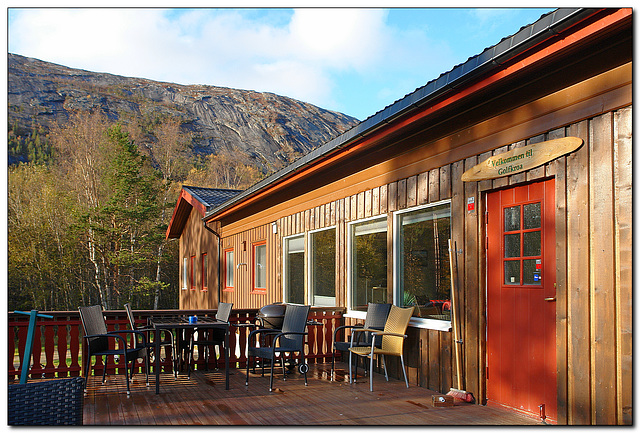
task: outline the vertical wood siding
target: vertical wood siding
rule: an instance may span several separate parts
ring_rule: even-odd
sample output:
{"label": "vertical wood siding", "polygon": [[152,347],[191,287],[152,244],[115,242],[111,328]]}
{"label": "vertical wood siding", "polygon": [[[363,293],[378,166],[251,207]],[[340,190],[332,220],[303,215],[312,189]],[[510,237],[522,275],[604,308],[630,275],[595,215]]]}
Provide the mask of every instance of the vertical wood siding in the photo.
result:
{"label": "vertical wood siding", "polygon": [[[201,214],[193,208],[180,238],[180,246],[179,287],[179,303],[180,309],[216,309],[218,304],[218,265],[219,261],[218,252],[218,239],[211,233],[204,228]],[[195,269],[193,273],[195,281],[195,290],[191,290],[190,286],[186,290],[182,290],[183,272],[182,259],[186,257],[188,261],[188,272],[191,273],[191,256],[195,256]],[[208,287],[207,291],[202,291],[202,269],[201,256],[205,252],[208,257]]]}
{"label": "vertical wood siding", "polygon": [[[223,299],[241,308],[255,308],[282,300],[282,238],[330,226],[336,226],[337,257],[336,284],[337,307],[346,307],[348,222],[387,214],[389,222],[393,211],[451,198],[452,214],[452,238],[458,249],[458,286],[461,290],[459,298],[462,314],[463,366],[463,388],[473,393],[480,402],[485,398],[486,347],[484,337],[486,327],[484,197],[490,191],[554,177],[556,188],[556,234],[558,423],[563,424],[630,424],[632,420],[631,404],[632,388],[632,258],[632,172],[631,107],[611,112],[439,167],[431,169],[276,219],[277,233],[267,224],[223,239],[223,248],[233,247],[236,252],[236,264],[247,262],[236,272],[236,290],[223,293]],[[455,385],[452,358],[454,350],[451,333],[410,327],[405,349],[410,383],[445,393]],[[578,136],[585,144],[575,152],[532,170],[497,179],[465,183],[460,180],[463,172],[490,157],[518,147],[565,136]],[[267,241],[269,268],[267,293],[257,295],[250,292],[251,244],[262,239]],[[389,360],[390,374],[401,377],[399,362]],[[468,197],[475,197],[476,211],[467,211]],[[392,290],[392,275],[390,266],[388,286]],[[242,251],[243,241],[248,251]]]}
{"label": "vertical wood siding", "polygon": [[[600,115],[491,152],[487,157],[530,143],[567,136],[575,136],[584,139],[584,145],[575,152],[531,171],[491,181],[478,182],[481,192],[544,178],[556,177],[556,236],[558,416],[560,424],[630,424],[632,420],[632,280],[631,275],[632,235],[632,139],[631,127],[632,107]],[[473,280],[466,269],[466,309],[472,310]],[[467,255],[471,246],[469,240],[476,237],[475,224],[465,224]],[[466,358],[481,352],[484,363],[483,343],[478,340],[481,347],[475,351],[466,346]],[[474,392],[484,395],[482,389],[475,387]],[[467,359],[466,368],[472,364]]]}

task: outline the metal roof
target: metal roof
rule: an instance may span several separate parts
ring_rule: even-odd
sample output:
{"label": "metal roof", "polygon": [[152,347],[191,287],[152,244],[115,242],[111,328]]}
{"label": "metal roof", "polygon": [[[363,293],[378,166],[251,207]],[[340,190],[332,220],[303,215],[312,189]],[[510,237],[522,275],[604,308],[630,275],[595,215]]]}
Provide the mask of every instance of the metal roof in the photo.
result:
{"label": "metal roof", "polygon": [[224,189],[214,188],[208,188],[192,186],[183,186],[183,189],[204,205],[207,211],[216,206],[218,206],[228,201],[243,191],[241,190]]}
{"label": "metal roof", "polygon": [[241,193],[206,213],[204,220],[230,207],[275,182],[307,166],[331,152],[342,147],[351,142],[370,133],[411,110],[421,106],[468,81],[499,67],[501,63],[537,44],[551,35],[570,26],[594,13],[598,9],[574,8],[561,8],[543,15],[534,23],[524,26],[513,35],[504,38],[495,45],[485,49],[482,53],[472,57],[445,73],[366,119],[354,127],[302,157],[283,169],[257,183]]}

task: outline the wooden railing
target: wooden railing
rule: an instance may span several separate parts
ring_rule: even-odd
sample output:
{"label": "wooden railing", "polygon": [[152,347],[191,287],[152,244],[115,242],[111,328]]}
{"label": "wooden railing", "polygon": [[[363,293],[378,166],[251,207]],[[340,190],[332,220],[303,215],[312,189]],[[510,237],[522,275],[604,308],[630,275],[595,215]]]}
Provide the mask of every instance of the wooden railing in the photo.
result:
{"label": "wooden railing", "polygon": [[[83,374],[82,354],[86,352],[80,319],[78,311],[41,312],[54,317],[51,319],[37,319],[30,373],[30,378],[74,377]],[[322,323],[322,326],[308,326],[308,332],[306,357],[308,363],[320,363],[330,361],[333,332],[335,328],[343,323],[343,308],[312,308],[309,319]],[[10,383],[18,378],[23,367],[22,362],[27,336],[29,317],[9,312],[8,327],[8,376]],[[246,366],[246,343],[249,331],[246,327],[231,327],[230,338],[230,365],[240,368]],[[157,316],[178,315],[193,315],[206,316],[215,314],[215,310],[139,310],[134,312],[136,324],[146,325],[148,319]],[[130,329],[126,313],[122,311],[105,311],[108,330]],[[258,310],[253,309],[233,310],[230,323],[254,323]],[[107,372],[111,374],[121,373],[125,361],[121,359],[115,362],[109,358]],[[102,363],[100,357],[94,361],[93,374],[102,374]],[[165,359],[161,367],[165,370],[171,370],[171,359]],[[137,371],[143,371],[144,365],[141,361],[136,365]],[[203,364],[202,360],[196,358],[195,364]]]}

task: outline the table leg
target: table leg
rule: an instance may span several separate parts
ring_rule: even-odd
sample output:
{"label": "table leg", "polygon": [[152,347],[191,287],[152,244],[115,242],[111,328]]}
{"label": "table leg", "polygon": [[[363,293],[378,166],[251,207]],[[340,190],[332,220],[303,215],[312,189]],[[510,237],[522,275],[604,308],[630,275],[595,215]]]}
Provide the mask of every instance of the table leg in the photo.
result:
{"label": "table leg", "polygon": [[225,337],[225,361],[226,383],[226,390],[230,389],[229,388],[229,358],[230,354],[229,343],[229,327],[228,325],[226,330]]}
{"label": "table leg", "polygon": [[156,385],[156,394],[159,394],[160,369],[160,330],[155,328],[155,335],[154,339],[155,347],[155,365]]}

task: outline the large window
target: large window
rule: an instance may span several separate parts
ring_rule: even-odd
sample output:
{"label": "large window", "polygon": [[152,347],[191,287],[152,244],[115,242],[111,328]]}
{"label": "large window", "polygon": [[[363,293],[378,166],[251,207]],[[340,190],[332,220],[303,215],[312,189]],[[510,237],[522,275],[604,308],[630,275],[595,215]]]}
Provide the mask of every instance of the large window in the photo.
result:
{"label": "large window", "polygon": [[383,303],[387,301],[387,218],[382,218],[355,223],[350,225],[350,308],[353,310],[366,311],[368,302]]}
{"label": "large window", "polygon": [[303,234],[298,236],[290,237],[284,239],[284,258],[283,262],[284,268],[284,301],[290,303],[305,304],[304,289],[304,268],[305,264],[304,239]]}
{"label": "large window", "polygon": [[224,279],[225,283],[224,290],[227,291],[233,291],[234,287],[234,253],[234,249],[228,249],[224,251],[224,273],[225,271]]}
{"label": "large window", "polygon": [[335,286],[336,268],[336,232],[335,228],[332,228],[309,233],[309,243],[310,261],[309,266],[310,272],[311,301],[314,306],[328,306],[332,307],[336,305],[336,290]]}
{"label": "large window", "polygon": [[431,206],[396,213],[396,267],[397,303],[401,306],[417,306],[414,315],[430,319],[451,320],[451,303],[450,299],[451,286],[448,244],[451,234],[450,223],[451,219],[450,202],[442,202]]}
{"label": "large window", "polygon": [[253,245],[253,291],[263,292],[266,291],[267,285],[266,281],[267,273],[267,255],[266,242],[261,242]]}

